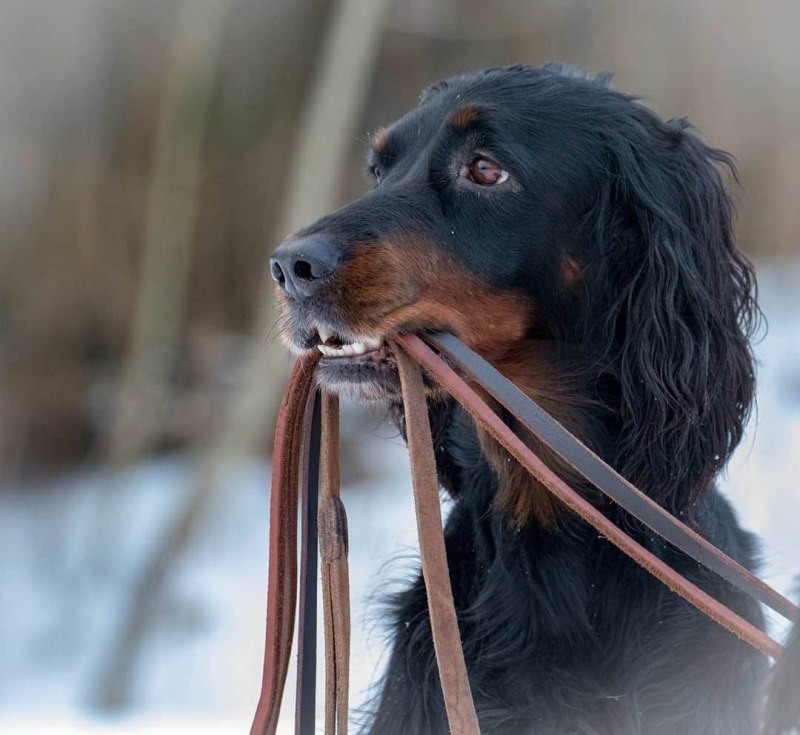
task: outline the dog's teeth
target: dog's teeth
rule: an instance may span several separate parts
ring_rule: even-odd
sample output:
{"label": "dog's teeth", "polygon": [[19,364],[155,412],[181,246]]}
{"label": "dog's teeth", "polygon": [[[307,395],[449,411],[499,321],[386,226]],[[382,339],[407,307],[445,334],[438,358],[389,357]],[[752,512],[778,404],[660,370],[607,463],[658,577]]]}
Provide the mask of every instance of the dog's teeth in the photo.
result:
{"label": "dog's teeth", "polygon": [[319,335],[321,343],[325,343],[333,334],[332,331],[326,327],[321,325],[317,327],[317,331]]}
{"label": "dog's teeth", "polygon": [[[327,357],[334,357],[357,356],[362,355],[379,348],[384,341],[380,338],[367,338],[362,342],[356,342],[335,347],[324,344],[316,345],[323,355]],[[322,339],[322,331],[320,331],[320,336]]]}
{"label": "dog's teeth", "polygon": [[368,348],[373,350],[378,348],[383,344],[383,339],[379,337],[373,337],[371,338],[365,338],[363,344]]}

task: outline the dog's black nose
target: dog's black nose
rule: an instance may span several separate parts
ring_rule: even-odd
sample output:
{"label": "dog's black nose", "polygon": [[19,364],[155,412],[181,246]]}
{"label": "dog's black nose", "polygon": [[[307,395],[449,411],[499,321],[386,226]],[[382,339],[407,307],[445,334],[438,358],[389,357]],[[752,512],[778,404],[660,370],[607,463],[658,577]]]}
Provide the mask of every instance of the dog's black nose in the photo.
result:
{"label": "dog's black nose", "polygon": [[310,297],[324,281],[334,273],[340,261],[339,251],[330,238],[324,235],[316,234],[301,239],[285,241],[275,251],[270,261],[272,277],[290,298],[303,299]]}

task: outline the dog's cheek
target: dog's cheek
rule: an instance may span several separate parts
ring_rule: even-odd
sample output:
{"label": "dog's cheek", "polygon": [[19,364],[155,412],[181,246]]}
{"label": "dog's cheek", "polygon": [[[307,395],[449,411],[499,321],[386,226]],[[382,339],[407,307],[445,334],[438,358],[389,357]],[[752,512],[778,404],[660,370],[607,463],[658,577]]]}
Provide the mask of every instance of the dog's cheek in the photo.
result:
{"label": "dog's cheek", "polygon": [[[520,293],[491,286],[482,278],[468,270],[459,262],[440,248],[435,248],[427,259],[428,267],[415,273],[415,279],[419,285],[420,301],[425,304],[435,305],[441,320],[465,342],[488,359],[498,358],[509,350],[514,350],[526,337],[537,318],[537,306]],[[412,264],[424,263],[426,259],[424,252],[411,259]]]}
{"label": "dog's cheek", "polygon": [[[379,245],[374,257],[365,257],[362,262],[368,278],[359,273],[359,286],[353,293],[362,314],[372,307],[372,315],[383,315],[374,324],[385,334],[404,328],[440,328],[454,332],[471,347],[488,358],[499,356],[524,340],[536,319],[536,306],[519,293],[492,288],[476,275],[470,272],[454,257],[434,241],[419,235],[409,235],[401,239],[388,239]],[[368,288],[367,281],[376,285]]]}
{"label": "dog's cheek", "polygon": [[537,310],[530,300],[515,292],[494,289],[460,263],[435,242],[419,234],[394,235],[379,242],[360,244],[339,268],[326,298],[353,334],[389,334],[402,329],[424,329],[437,328],[455,332],[461,339],[488,359],[500,358],[526,338],[537,317]]}
{"label": "dog's cheek", "polygon": [[501,359],[508,353],[515,351],[526,338],[536,319],[536,306],[517,293],[494,291],[467,273],[438,285],[426,295],[426,300],[440,305],[442,309],[447,311],[449,325],[466,344],[490,361]]}

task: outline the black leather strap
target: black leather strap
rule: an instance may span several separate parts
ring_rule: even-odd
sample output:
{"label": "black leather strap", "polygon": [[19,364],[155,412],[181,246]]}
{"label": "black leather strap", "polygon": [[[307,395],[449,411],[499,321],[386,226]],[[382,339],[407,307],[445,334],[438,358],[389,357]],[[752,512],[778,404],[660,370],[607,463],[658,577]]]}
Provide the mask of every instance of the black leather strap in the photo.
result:
{"label": "black leather strap", "polygon": [[315,735],[316,699],[317,612],[318,555],[317,550],[317,518],[319,487],[321,432],[321,397],[318,389],[314,395],[308,442],[308,465],[305,471],[305,479],[301,492],[301,550],[298,645],[298,656],[295,731],[297,735]]}
{"label": "black leather strap", "polygon": [[796,619],[799,609],[790,601],[718,549],[631,484],[584,445],[537,404],[479,355],[448,332],[427,336],[426,341],[452,360],[477,383],[483,387],[523,425],[603,493],[665,540],[748,595],[763,603],[790,620]]}

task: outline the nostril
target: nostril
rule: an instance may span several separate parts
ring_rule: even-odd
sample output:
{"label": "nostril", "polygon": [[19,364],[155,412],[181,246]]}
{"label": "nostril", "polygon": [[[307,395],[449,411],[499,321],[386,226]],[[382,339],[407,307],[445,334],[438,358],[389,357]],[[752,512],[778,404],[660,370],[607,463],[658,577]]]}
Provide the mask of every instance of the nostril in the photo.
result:
{"label": "nostril", "polygon": [[273,260],[271,263],[271,272],[273,279],[277,282],[282,286],[285,284],[285,276],[282,269],[277,261]]}
{"label": "nostril", "polygon": [[310,281],[316,279],[312,266],[308,261],[299,260],[294,263],[294,272],[297,277],[303,280]]}
{"label": "nostril", "polygon": [[310,297],[334,272],[340,260],[340,251],[327,236],[316,235],[310,237],[290,239],[280,244],[270,259],[270,269],[272,278],[279,284],[281,290],[290,298],[300,300]]}

